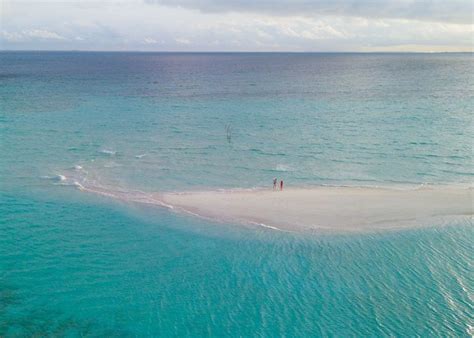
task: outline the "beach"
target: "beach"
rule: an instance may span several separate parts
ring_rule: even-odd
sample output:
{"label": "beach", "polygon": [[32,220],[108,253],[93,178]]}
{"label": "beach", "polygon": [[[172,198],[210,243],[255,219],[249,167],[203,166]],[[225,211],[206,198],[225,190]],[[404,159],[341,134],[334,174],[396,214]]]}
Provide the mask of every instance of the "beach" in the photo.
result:
{"label": "beach", "polygon": [[277,191],[268,189],[212,191],[164,194],[161,198],[164,203],[186,212],[220,221],[257,224],[276,229],[296,231],[318,230],[341,231],[352,231],[394,229],[420,225],[436,217],[453,216],[473,216],[473,188],[451,187],[438,187],[408,189],[357,187],[333,187],[293,188]]}

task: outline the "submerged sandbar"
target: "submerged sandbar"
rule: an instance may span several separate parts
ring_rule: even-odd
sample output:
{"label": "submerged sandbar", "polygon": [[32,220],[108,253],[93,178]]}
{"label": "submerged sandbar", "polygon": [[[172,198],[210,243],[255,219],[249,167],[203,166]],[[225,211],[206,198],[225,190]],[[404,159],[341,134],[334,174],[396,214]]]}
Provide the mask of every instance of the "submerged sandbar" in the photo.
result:
{"label": "submerged sandbar", "polygon": [[335,230],[345,231],[393,229],[425,224],[434,217],[462,215],[473,216],[473,191],[471,187],[447,187],[435,186],[414,189],[337,187],[293,188],[282,191],[264,190],[238,190],[173,193],[162,194],[159,199],[169,205],[187,212],[204,217],[228,222],[255,223],[284,230]]}

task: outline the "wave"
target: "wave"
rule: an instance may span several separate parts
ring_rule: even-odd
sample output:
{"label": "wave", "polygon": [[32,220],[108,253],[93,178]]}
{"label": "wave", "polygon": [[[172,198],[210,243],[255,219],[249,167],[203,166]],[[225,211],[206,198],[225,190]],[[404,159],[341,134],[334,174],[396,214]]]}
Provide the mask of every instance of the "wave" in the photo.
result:
{"label": "wave", "polygon": [[265,151],[261,149],[257,148],[248,148],[250,149],[245,149],[253,153],[256,153],[261,155],[274,156],[286,156],[286,154],[281,152],[271,152]]}
{"label": "wave", "polygon": [[48,175],[40,176],[41,179],[51,180],[53,181],[62,182],[66,181],[67,177],[61,174],[57,174],[55,175],[51,175],[53,176]]}
{"label": "wave", "polygon": [[277,227],[268,225],[263,223],[255,222],[248,222],[250,223],[258,226],[262,226],[261,227],[273,230],[282,231],[286,231],[288,230],[283,230]]}
{"label": "wave", "polygon": [[114,156],[118,153],[116,151],[107,149],[103,149],[99,151],[99,153],[110,156]]}
{"label": "wave", "polygon": [[73,168],[60,175],[61,179],[60,185],[65,186],[71,186],[76,188],[81,191],[88,192],[127,202],[130,202],[155,205],[169,209],[173,209],[172,205],[167,204],[158,198],[156,194],[144,192],[139,190],[135,190],[127,189],[116,186],[103,184],[98,177],[91,177],[88,172],[82,169],[77,170],[75,165]]}
{"label": "wave", "polygon": [[[293,168],[291,166],[283,164],[279,164],[274,167],[275,168],[267,169],[262,169],[262,171],[269,172],[289,172],[293,171]],[[249,168],[243,168],[246,169],[251,169]],[[243,167],[238,167],[241,168]]]}
{"label": "wave", "polygon": [[290,166],[283,164],[278,164],[275,169],[277,171],[285,172],[290,171],[292,171],[292,168]]}
{"label": "wave", "polygon": [[106,168],[115,168],[124,166],[122,164],[111,161],[109,162],[104,164],[103,166]]}

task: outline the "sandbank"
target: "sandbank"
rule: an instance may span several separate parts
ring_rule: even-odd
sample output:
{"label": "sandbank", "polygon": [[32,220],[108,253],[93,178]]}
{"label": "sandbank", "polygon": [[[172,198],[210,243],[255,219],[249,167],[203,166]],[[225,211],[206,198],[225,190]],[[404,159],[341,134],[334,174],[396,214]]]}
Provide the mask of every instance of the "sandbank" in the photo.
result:
{"label": "sandbank", "polygon": [[456,187],[434,186],[428,187],[406,189],[384,188],[339,187],[294,188],[277,191],[261,189],[251,190],[237,190],[209,191],[161,194],[158,199],[174,208],[203,217],[226,222],[258,224],[277,229],[294,231],[307,230],[335,230],[346,231],[392,229],[428,224],[434,218],[457,215],[473,217],[473,187]]}

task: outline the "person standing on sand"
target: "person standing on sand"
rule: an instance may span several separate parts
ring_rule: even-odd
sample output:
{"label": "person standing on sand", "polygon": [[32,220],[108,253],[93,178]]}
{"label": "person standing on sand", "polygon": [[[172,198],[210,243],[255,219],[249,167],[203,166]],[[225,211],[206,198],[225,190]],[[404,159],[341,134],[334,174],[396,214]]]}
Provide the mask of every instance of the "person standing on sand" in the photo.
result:
{"label": "person standing on sand", "polygon": [[282,179],[281,181],[280,179],[280,188],[281,192],[283,189],[283,184],[284,184]]}
{"label": "person standing on sand", "polygon": [[277,180],[276,176],[273,180],[273,190],[276,190],[277,186]]}

